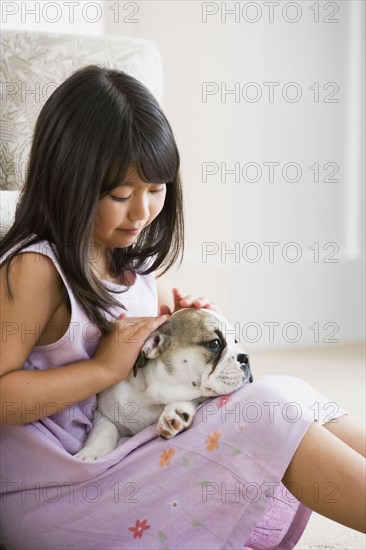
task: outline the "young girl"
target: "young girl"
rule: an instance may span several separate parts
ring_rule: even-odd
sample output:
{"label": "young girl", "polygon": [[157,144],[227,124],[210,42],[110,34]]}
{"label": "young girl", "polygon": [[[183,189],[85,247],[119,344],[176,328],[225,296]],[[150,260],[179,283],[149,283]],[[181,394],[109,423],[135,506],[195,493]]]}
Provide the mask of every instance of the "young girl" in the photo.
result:
{"label": "young girl", "polygon": [[[72,74],[52,95],[41,110],[35,129],[27,179],[12,226],[1,243],[1,439],[2,498],[1,539],[7,549],[163,549],[293,548],[302,533],[312,509],[356,530],[365,529],[363,434],[340,409],[330,419],[327,399],[302,381],[291,377],[268,376],[227,396],[209,400],[200,407],[190,428],[170,441],[157,438],[155,425],[134,436],[121,438],[115,451],[95,462],[82,462],[74,456],[82,447],[92,423],[97,393],[127,377],[146,338],[174,311],[186,307],[216,308],[204,297],[185,296],[177,289],[170,290],[161,276],[180,256],[183,248],[183,222],[178,150],[170,127],[155,98],[141,83],[121,71],[88,66]],[[133,339],[126,337],[133,322],[136,330]]]}

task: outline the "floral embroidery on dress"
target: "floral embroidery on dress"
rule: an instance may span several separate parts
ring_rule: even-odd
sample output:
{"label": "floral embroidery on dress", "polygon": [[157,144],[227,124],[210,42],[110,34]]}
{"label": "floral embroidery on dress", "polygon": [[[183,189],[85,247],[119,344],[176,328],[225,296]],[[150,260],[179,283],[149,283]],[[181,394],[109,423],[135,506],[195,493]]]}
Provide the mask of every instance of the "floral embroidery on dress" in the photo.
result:
{"label": "floral embroidery on dress", "polygon": [[173,456],[174,456],[175,452],[175,450],[171,448],[167,449],[169,450],[164,450],[162,454],[160,456],[159,466],[162,468],[162,467],[170,465],[170,461]]}
{"label": "floral embroidery on dress", "polygon": [[162,545],[159,550],[169,550],[169,546],[166,544],[166,540],[167,538],[164,532],[163,531],[159,531],[159,540]]}
{"label": "floral embroidery on dress", "polygon": [[[212,530],[194,514],[189,510],[189,504],[185,507],[185,501],[181,496],[173,495],[164,502],[167,504],[169,512],[175,515],[176,514],[184,521],[183,517],[184,515],[190,518],[191,525],[195,527],[201,527],[205,530],[212,534],[214,534]],[[159,540],[166,543],[167,538],[164,532],[160,530],[159,536]],[[209,484],[210,482],[206,480],[202,480],[202,486],[205,484]],[[159,550],[165,550],[169,547],[165,546],[164,549],[160,548]],[[197,485],[201,485],[201,481],[200,483]]]}
{"label": "floral embroidery on dress", "polygon": [[169,511],[175,514],[181,510],[182,510],[182,503],[181,498],[175,495],[171,497],[166,501]]}
{"label": "floral embroidery on dress", "polygon": [[146,519],[141,522],[137,519],[134,527],[129,527],[128,529],[134,533],[133,539],[140,538],[141,540],[144,531],[150,529],[151,526],[147,524],[147,519]]}
{"label": "floral embroidery on dress", "polygon": [[187,457],[183,457],[182,462],[183,465],[187,467],[190,466],[190,463],[188,458]]}
{"label": "floral embroidery on dress", "polygon": [[217,398],[217,404],[219,408],[221,408],[227,404],[231,399],[232,394],[222,395],[218,400]]}
{"label": "floral embroidery on dress", "polygon": [[221,437],[221,433],[215,430],[212,434],[207,436],[205,443],[206,443],[207,449],[210,452],[219,448],[219,444],[218,441]]}
{"label": "floral embroidery on dress", "polygon": [[240,424],[235,423],[235,427],[234,428],[236,432],[240,433],[244,433],[245,429],[245,427],[244,423],[238,423]]}

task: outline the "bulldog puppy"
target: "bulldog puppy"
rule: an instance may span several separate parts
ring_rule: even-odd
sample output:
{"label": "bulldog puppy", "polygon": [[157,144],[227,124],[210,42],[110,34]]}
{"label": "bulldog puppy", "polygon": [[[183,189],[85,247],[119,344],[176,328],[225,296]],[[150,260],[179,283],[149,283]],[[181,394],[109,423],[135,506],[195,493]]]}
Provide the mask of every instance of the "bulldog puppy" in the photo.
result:
{"label": "bulldog puppy", "polygon": [[98,403],[91,431],[82,450],[74,456],[88,462],[104,456],[116,447],[119,437],[134,435],[150,425],[157,422],[157,433],[164,438],[170,438],[188,428],[192,422],[197,405],[212,397],[230,393],[244,385],[253,381],[249,360],[242,346],[235,339],[234,330],[221,315],[216,312],[206,309],[187,308],[177,311],[146,340],[132,371],[125,380],[105,390],[98,395]]}

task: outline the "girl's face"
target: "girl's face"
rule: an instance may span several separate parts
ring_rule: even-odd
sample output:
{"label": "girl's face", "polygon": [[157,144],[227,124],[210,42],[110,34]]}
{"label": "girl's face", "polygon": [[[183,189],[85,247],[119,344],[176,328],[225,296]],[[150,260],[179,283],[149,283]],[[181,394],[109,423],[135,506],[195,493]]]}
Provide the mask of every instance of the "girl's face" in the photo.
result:
{"label": "girl's face", "polygon": [[111,191],[99,201],[94,229],[94,242],[103,248],[121,248],[129,246],[136,240],[140,232],[154,220],[163,208],[166,194],[166,183],[146,183],[140,180],[134,169],[130,168],[123,183]]}

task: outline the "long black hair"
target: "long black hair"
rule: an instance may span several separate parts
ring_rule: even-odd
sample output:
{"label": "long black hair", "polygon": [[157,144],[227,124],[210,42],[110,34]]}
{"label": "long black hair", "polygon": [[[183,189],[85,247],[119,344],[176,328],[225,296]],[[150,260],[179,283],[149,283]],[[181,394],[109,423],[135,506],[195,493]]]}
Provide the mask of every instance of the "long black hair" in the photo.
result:
{"label": "long black hair", "polygon": [[8,294],[12,298],[9,280],[10,260],[26,246],[44,240],[49,241],[76,297],[90,317],[104,333],[113,328],[106,314],[117,302],[93,273],[88,258],[88,247],[92,241],[98,201],[123,181],[130,166],[133,166],[141,180],[152,183],[166,183],[166,196],[162,211],[141,233],[132,246],[113,249],[110,274],[122,276],[127,269],[140,274],[146,274],[158,269],[164,274],[183,253],[184,237],[183,206],[180,173],[180,158],[172,130],[159,104],[150,91],[137,80],[124,72],[91,65],[72,73],[53,93],[45,103],[36,122],[26,179],[16,210],[15,221],[2,240],[0,246],[0,257],[14,248],[4,261],[9,261],[7,268]]}

